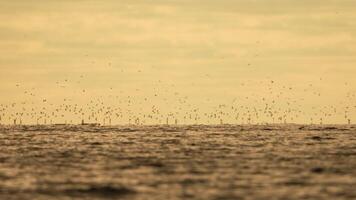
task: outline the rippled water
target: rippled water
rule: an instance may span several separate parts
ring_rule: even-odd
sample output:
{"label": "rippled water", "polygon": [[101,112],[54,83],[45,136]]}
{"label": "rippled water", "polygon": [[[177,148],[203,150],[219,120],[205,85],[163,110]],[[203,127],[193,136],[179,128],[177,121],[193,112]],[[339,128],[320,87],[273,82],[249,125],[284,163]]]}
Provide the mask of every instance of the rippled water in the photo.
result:
{"label": "rippled water", "polygon": [[356,199],[356,126],[299,126],[295,125],[267,126],[226,126],[154,126],[132,127],[48,126],[24,126],[20,127],[0,126],[0,199],[175,199],[324,199]]}

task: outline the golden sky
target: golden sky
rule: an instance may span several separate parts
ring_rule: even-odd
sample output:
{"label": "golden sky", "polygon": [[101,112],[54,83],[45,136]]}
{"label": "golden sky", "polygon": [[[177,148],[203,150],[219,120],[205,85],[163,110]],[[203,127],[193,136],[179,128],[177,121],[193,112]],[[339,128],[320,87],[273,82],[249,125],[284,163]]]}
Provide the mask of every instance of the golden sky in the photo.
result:
{"label": "golden sky", "polygon": [[[327,123],[346,123],[346,119],[356,120],[356,65],[356,1],[352,0],[131,0],[60,0],[14,0],[0,2],[0,103],[8,105],[14,102],[30,107],[38,106],[61,105],[65,99],[83,106],[93,99],[99,99],[109,106],[121,106],[124,110],[128,99],[131,99],[130,112],[138,114],[150,111],[153,104],[165,113],[176,112],[180,116],[196,108],[198,113],[210,112],[222,104],[230,106],[236,104],[247,107],[264,107],[266,103],[274,102],[278,108],[286,110],[294,108],[306,113],[298,115],[292,122],[309,123],[312,114],[317,123],[320,116],[337,108],[337,112],[327,117]],[[268,117],[256,121],[268,121]],[[16,112],[7,110],[2,113]],[[200,123],[209,123],[203,119]]]}

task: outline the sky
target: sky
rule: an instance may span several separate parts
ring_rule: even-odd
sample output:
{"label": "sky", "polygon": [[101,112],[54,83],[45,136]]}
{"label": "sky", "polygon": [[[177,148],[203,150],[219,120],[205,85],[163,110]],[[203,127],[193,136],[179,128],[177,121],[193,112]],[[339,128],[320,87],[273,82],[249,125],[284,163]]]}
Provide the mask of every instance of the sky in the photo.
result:
{"label": "sky", "polygon": [[[1,111],[4,120],[12,121],[16,113],[23,107],[54,107],[64,103],[76,104],[84,106],[93,100],[105,102],[106,106],[120,107],[133,115],[151,112],[153,106],[159,107],[163,114],[175,113],[181,117],[195,109],[201,114],[215,110],[221,105],[238,107],[263,108],[267,102],[282,110],[295,109],[301,111],[298,117],[289,121],[299,123],[309,123],[313,117],[315,121],[336,109],[331,116],[326,117],[325,123],[345,123],[349,120],[356,121],[356,65],[356,1],[352,0],[151,0],[75,0],[15,0],[0,2],[0,101],[3,105],[18,104]],[[266,116],[255,120],[256,123],[271,120]],[[199,123],[217,123],[203,120]],[[72,116],[65,117],[69,120],[75,120]],[[129,112],[127,102],[130,101]]]}

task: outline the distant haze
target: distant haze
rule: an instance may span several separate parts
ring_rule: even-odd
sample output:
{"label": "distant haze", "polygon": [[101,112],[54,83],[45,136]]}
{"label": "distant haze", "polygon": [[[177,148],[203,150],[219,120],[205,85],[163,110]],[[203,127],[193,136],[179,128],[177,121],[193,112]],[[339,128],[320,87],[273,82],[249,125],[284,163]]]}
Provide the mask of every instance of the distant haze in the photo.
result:
{"label": "distant haze", "polygon": [[[26,112],[33,108],[51,107],[51,113],[60,104],[77,104],[84,107],[92,101],[104,102],[106,107],[121,107],[126,114],[143,116],[152,111],[152,106],[159,108],[164,117],[170,113],[181,120],[182,116],[193,112],[201,115],[199,123],[219,123],[218,119],[209,121],[202,115],[231,107],[236,110],[264,110],[267,103],[280,116],[289,110],[297,116],[289,117],[288,122],[302,123],[319,122],[320,118],[325,118],[324,123],[356,123],[356,1],[352,0],[158,0],[75,0],[13,0],[0,2],[0,104],[9,105],[16,102],[12,109],[2,110],[3,114],[15,116],[24,106]],[[272,122],[268,114],[263,113],[254,122]],[[234,123],[234,112],[223,121]],[[70,115],[59,120],[81,120]],[[12,122],[12,116],[3,116],[3,121]],[[119,123],[124,123],[128,119],[122,119]]]}

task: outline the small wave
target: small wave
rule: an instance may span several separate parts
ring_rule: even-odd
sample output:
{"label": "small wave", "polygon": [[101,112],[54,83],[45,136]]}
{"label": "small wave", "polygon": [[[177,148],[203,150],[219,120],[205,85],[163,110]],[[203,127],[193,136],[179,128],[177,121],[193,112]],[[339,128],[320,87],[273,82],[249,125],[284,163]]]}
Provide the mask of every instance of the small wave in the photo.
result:
{"label": "small wave", "polygon": [[126,187],[120,186],[121,187],[103,186],[90,186],[92,187],[77,189],[68,189],[63,192],[67,194],[70,196],[80,196],[84,195],[97,196],[106,196],[115,197],[132,194],[136,193],[134,190]]}

